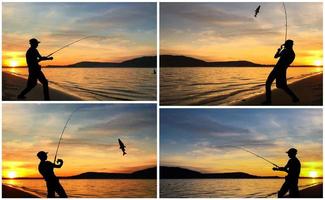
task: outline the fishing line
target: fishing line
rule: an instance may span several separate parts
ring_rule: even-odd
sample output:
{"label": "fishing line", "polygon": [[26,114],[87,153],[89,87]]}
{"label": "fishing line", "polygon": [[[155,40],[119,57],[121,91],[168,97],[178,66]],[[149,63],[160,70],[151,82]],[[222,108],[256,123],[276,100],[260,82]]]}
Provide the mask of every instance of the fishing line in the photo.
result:
{"label": "fishing line", "polygon": [[265,158],[264,157],[253,152],[241,146],[227,145],[224,145],[220,146],[216,146],[219,147],[227,147],[240,149],[253,155],[259,158],[260,158],[276,167],[280,167],[278,165]]}
{"label": "fishing line", "polygon": [[249,150],[244,148],[245,147],[239,147],[241,146],[237,147],[243,150],[256,156],[257,157],[258,157],[271,164],[275,166],[275,167],[279,167],[279,166],[267,159],[262,156],[259,155]]}
{"label": "fishing line", "polygon": [[283,6],[285,14],[285,25],[286,29],[285,30],[285,42],[287,39],[287,13],[285,4],[283,1]]}
{"label": "fishing line", "polygon": [[82,106],[78,107],[74,110],[73,111],[68,118],[61,133],[58,144],[55,155],[54,160],[54,164],[56,161],[57,155],[59,148],[62,138],[63,135],[66,128],[74,113],[81,108],[81,107]]}
{"label": "fishing line", "polygon": [[87,38],[88,38],[93,36],[87,36],[85,37],[84,37],[73,42],[67,44],[63,46],[57,50],[49,54],[47,57],[49,57],[54,54],[67,47],[78,42]]}

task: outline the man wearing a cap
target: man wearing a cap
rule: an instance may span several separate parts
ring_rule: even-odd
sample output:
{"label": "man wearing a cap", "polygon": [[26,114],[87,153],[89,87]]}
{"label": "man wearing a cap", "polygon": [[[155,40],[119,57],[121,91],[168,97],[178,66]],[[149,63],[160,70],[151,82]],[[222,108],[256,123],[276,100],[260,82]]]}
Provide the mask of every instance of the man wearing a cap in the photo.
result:
{"label": "man wearing a cap", "polygon": [[286,73],[287,69],[292,62],[294,61],[295,57],[295,53],[293,49],[293,40],[286,40],[286,42],[279,48],[278,49],[274,57],[275,58],[279,58],[278,62],[277,63],[269,75],[266,81],[265,88],[266,86],[266,100],[262,103],[265,105],[270,105],[272,104],[271,95],[271,86],[274,80],[276,80],[276,87],[285,91],[291,98],[293,103],[299,102],[299,99],[288,86],[287,83]]}
{"label": "man wearing a cap", "polygon": [[294,148],[290,148],[286,153],[288,154],[289,160],[285,167],[279,167],[273,168],[273,170],[278,171],[283,171],[288,173],[286,177],[285,176],[285,181],[280,190],[278,193],[278,197],[281,198],[289,191],[289,197],[294,198],[295,198],[299,197],[298,182],[301,166],[300,162],[296,156],[297,152],[298,151]]}
{"label": "man wearing a cap", "polygon": [[61,168],[63,164],[63,160],[58,158],[57,163],[59,164],[55,164],[49,161],[47,161],[47,152],[41,151],[37,153],[37,157],[41,160],[39,164],[38,169],[40,173],[43,177],[46,182],[47,190],[48,194],[47,197],[50,198],[54,198],[56,193],[58,194],[60,198],[67,198],[67,194],[66,194],[64,189],[60,183],[59,180],[54,173],[54,168]]}
{"label": "man wearing a cap", "polygon": [[40,67],[39,62],[46,60],[53,60],[53,57],[42,57],[38,51],[37,48],[39,43],[40,43],[37,39],[33,38],[29,40],[30,46],[26,53],[26,61],[28,66],[29,74],[26,88],[18,95],[18,99],[26,99],[25,95],[33,89],[37,84],[37,79],[41,82],[43,86],[44,100],[48,100],[50,99],[49,95],[48,82],[45,76],[41,70],[41,65]]}

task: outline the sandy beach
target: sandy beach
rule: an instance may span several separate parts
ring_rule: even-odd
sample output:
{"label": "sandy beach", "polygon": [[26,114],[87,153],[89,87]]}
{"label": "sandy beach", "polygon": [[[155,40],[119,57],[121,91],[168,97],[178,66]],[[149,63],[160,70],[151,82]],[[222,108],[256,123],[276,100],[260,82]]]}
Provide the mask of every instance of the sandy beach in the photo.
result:
{"label": "sandy beach", "polygon": [[[17,76],[4,72],[2,72],[3,90],[2,99],[5,101],[18,101],[17,96],[26,86],[26,79]],[[80,101],[83,100],[77,97],[49,87],[50,96],[51,100],[56,101]],[[31,92],[26,95],[26,101],[39,101],[43,100],[43,91],[42,86],[39,82],[38,84]]]}
{"label": "sandy beach", "polygon": [[[317,184],[319,185],[312,186],[305,189],[299,191],[300,198],[322,198],[323,196],[323,184]],[[290,198],[287,196],[285,196],[285,198]]]}
{"label": "sandy beach", "polygon": [[5,198],[41,198],[38,196],[25,191],[9,186],[2,184],[2,197]]}
{"label": "sandy beach", "polygon": [[311,187],[309,187],[300,191],[300,197],[303,198],[322,198],[323,196],[323,184],[319,184]]}
{"label": "sandy beach", "polygon": [[[288,86],[296,93],[296,95],[300,98],[300,102],[296,103],[292,102],[290,97],[283,91],[279,89],[272,90],[272,105],[295,105],[299,106],[304,105],[323,105],[323,74],[318,74],[313,76],[312,76],[299,81],[293,83]],[[231,105],[260,105],[265,99],[265,93],[264,93],[241,101],[242,102],[237,102]]]}

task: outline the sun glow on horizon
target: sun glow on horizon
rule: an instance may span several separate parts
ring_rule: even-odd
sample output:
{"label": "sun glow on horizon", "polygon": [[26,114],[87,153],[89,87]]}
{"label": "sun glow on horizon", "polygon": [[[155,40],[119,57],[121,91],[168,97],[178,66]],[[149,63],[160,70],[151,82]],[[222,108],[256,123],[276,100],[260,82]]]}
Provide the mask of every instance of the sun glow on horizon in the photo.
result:
{"label": "sun glow on horizon", "polygon": [[309,173],[309,177],[313,178],[317,178],[318,176],[318,175],[317,171],[310,171]]}
{"label": "sun glow on horizon", "polygon": [[14,171],[9,171],[7,175],[8,178],[13,179],[17,177],[17,173]]}
{"label": "sun glow on horizon", "polygon": [[316,66],[322,66],[322,60],[315,60],[313,64]]}
{"label": "sun glow on horizon", "polygon": [[10,67],[17,67],[19,63],[17,62],[19,61],[14,60],[10,60],[9,63]]}

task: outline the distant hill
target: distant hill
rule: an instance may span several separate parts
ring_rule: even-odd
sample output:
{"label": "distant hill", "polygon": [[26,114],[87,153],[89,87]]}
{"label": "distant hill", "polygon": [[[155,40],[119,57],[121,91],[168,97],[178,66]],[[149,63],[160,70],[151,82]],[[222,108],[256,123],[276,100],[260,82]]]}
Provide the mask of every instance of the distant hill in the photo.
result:
{"label": "distant hill", "polygon": [[[58,177],[61,179],[156,179],[157,177],[157,172],[156,174],[157,168],[155,167],[151,167],[153,168],[149,168],[141,170],[140,170],[130,173],[116,173],[96,172],[87,172],[77,175],[72,176]],[[17,177],[19,178],[14,178],[17,179],[44,179],[40,177]],[[3,176],[3,179],[10,179],[8,178],[4,178]]]}
{"label": "distant hill", "polygon": [[165,179],[184,179],[205,178],[252,178],[256,179],[257,178],[279,178],[281,177],[275,176],[257,176],[242,172],[219,173],[203,173],[196,171],[178,167],[171,167],[161,166],[160,169],[160,178]]}
{"label": "distant hill", "polygon": [[157,66],[157,57],[155,56],[143,56],[145,57],[141,57],[128,60],[119,63],[111,62],[97,62],[87,61],[79,62],[74,64],[66,65],[49,65],[45,67],[47,68],[56,68],[60,67],[79,68],[85,68],[111,67],[121,67],[148,68],[156,68]]}
{"label": "distant hill", "polygon": [[167,55],[161,55],[160,58],[160,66],[163,67],[258,67],[265,66],[267,65],[258,64],[248,61],[231,61],[211,62],[206,62],[206,61],[190,57],[185,56]]}
{"label": "distant hill", "polygon": [[157,178],[156,167],[152,167],[154,168],[150,168],[142,170],[141,170],[131,173],[116,173],[96,172],[88,172],[73,176],[65,177],[61,177],[62,180],[62,178],[65,179],[155,179]]}

